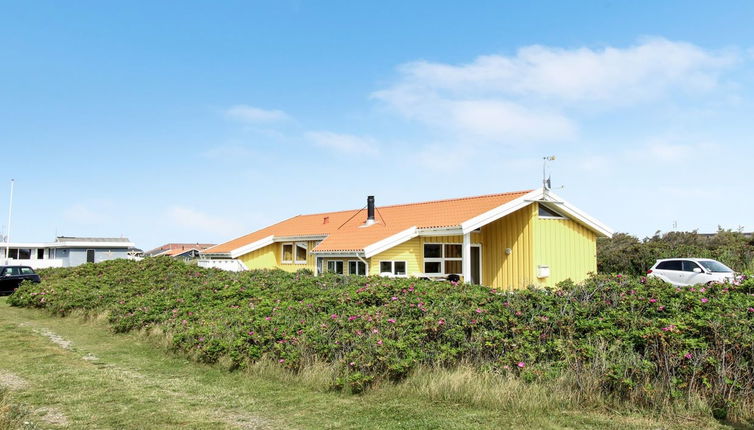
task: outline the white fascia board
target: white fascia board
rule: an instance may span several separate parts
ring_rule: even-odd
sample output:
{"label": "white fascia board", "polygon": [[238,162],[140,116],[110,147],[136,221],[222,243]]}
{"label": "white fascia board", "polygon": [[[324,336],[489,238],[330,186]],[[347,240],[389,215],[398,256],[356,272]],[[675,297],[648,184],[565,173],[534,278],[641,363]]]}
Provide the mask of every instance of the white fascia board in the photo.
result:
{"label": "white fascia board", "polygon": [[325,251],[323,252],[312,252],[316,257],[325,258],[329,258],[352,257],[356,257],[363,256],[363,252],[355,251],[340,251],[342,252],[334,251]]}
{"label": "white fascia board", "polygon": [[207,259],[220,259],[224,260],[226,259],[230,259],[230,253],[204,253],[200,252],[201,257]]}
{"label": "white fascia board", "polygon": [[447,227],[443,228],[417,228],[417,236],[450,236],[463,235],[463,230],[459,227]]}
{"label": "white fascia board", "polygon": [[55,248],[126,248],[135,247],[135,243],[131,242],[56,242],[48,247]]}
{"label": "white fascia board", "polygon": [[495,221],[530,204],[532,200],[540,199],[543,195],[543,191],[541,188],[532,191],[522,196],[470,219],[460,224],[463,234],[469,233],[476,229]]}
{"label": "white fascia board", "polygon": [[559,211],[564,213],[570,217],[579,221],[594,231],[606,237],[612,237],[614,230],[572,205],[555,194],[548,190],[543,197],[544,201],[555,200],[549,203],[551,203],[556,206]]}
{"label": "white fascia board", "polygon": [[274,243],[274,236],[270,235],[261,239],[230,251],[230,258],[236,258],[240,256],[256,250]]}
{"label": "white fascia board", "polygon": [[372,244],[364,248],[364,257],[369,258],[384,251],[400,244],[418,236],[416,225]]}
{"label": "white fascia board", "polygon": [[274,236],[274,242],[284,242],[305,241],[324,240],[328,235],[297,235],[295,236]]}
{"label": "white fascia board", "polygon": [[14,243],[0,242],[0,249],[8,247],[13,248],[50,248],[53,243]]}

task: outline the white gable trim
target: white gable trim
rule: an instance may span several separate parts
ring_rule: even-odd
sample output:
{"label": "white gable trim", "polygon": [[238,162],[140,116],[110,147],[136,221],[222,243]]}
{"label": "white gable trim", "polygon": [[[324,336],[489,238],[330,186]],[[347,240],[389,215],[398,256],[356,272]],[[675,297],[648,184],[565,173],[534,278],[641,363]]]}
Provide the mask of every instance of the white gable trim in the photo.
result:
{"label": "white gable trim", "polygon": [[414,226],[365,247],[364,252],[365,257],[369,258],[391,248],[407,241],[418,236],[417,228]]}
{"label": "white gable trim", "polygon": [[229,253],[231,258],[236,258],[240,256],[264,247],[274,243],[274,237],[275,236],[271,235],[251,243],[233,250]]}
{"label": "white gable trim", "polygon": [[536,201],[540,200],[545,201],[553,205],[563,214],[583,224],[587,227],[600,235],[607,237],[611,237],[614,232],[611,228],[593,218],[550,191],[540,188],[516,199],[466,221],[461,224],[464,235],[465,234],[510,214]]}
{"label": "white gable trim", "polygon": [[528,205],[531,204],[531,200],[535,200],[542,197],[542,189],[537,189],[513,200],[470,219],[462,223],[461,226],[463,234],[466,234],[483,226],[495,221]]}
{"label": "white gable trim", "polygon": [[548,190],[543,193],[543,197],[542,199],[555,206],[561,213],[579,221],[594,231],[606,237],[612,237],[614,230],[606,225],[595,219],[564,200],[555,194]]}

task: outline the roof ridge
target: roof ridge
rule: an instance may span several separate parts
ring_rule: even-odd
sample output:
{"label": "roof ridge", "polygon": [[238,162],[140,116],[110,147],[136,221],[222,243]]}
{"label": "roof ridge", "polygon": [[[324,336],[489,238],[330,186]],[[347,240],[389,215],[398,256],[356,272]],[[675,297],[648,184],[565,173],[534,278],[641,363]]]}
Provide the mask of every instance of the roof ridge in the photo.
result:
{"label": "roof ridge", "polygon": [[[452,201],[466,200],[482,198],[496,197],[514,194],[525,194],[534,190],[530,189],[528,190],[524,190],[500,193],[464,197],[441,199],[410,203],[404,203],[381,206],[378,205],[375,207],[379,209],[406,206],[410,206],[445,202]],[[358,209],[352,209],[327,212],[322,212],[307,214],[300,214],[288,219],[304,216],[328,215],[348,212],[361,211],[366,208],[360,208]]]}
{"label": "roof ridge", "polygon": [[383,206],[376,206],[379,208],[388,208],[404,206],[411,206],[455,201],[476,199],[483,198],[496,197],[514,194],[525,194],[530,192],[534,190],[521,190],[523,191],[518,191],[492,194],[473,196],[455,198],[451,198],[419,202],[411,203],[406,203]]}

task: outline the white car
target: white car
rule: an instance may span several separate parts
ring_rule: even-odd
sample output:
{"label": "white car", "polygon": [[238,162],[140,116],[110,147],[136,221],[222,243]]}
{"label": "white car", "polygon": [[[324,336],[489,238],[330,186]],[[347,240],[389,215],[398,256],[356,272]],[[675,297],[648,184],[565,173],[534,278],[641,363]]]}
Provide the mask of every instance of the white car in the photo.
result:
{"label": "white car", "polygon": [[705,284],[713,282],[733,282],[735,278],[734,271],[718,261],[710,259],[692,258],[675,258],[673,259],[659,259],[647,272],[647,277],[655,277],[663,280],[676,286],[687,286],[699,284]]}

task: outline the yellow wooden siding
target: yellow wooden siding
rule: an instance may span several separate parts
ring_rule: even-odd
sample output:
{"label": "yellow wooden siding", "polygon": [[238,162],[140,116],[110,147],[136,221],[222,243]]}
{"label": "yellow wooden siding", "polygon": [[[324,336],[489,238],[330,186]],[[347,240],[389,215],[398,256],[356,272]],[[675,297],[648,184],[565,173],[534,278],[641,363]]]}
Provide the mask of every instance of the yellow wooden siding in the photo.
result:
{"label": "yellow wooden siding", "polygon": [[[576,282],[584,280],[590,272],[596,272],[596,234],[574,220],[568,219],[549,219],[536,216],[533,223],[535,232],[534,249],[534,270],[536,275],[537,265],[546,265],[550,267],[550,277],[538,280],[538,284],[552,286],[559,282],[569,278]],[[536,208],[537,204],[531,206]]]}
{"label": "yellow wooden siding", "polygon": [[[533,232],[531,221],[535,214],[532,204],[502,218],[482,227],[481,232],[482,256],[482,284],[501,290],[505,290],[525,288],[534,282],[533,271]],[[505,252],[506,248],[512,249],[510,255]]]}
{"label": "yellow wooden siding", "polygon": [[[407,271],[408,276],[424,273],[424,260],[423,256],[425,243],[455,243],[462,244],[464,236],[458,235],[453,236],[421,236],[412,239],[374,256],[370,258],[369,273],[372,275],[379,274],[380,261],[406,261]],[[481,242],[482,235],[478,233],[472,233],[471,238],[472,244],[477,244]]]}
{"label": "yellow wooden siding", "polygon": [[[307,260],[306,264],[282,263],[282,243],[275,243],[243,255],[238,258],[249,270],[260,269],[268,269],[277,268],[285,271],[292,272],[302,269],[308,269],[314,271],[315,267],[315,258],[310,252],[314,247],[316,242],[307,241]],[[295,254],[295,241],[294,243],[294,256]]]}
{"label": "yellow wooden siding", "polygon": [[375,275],[379,274],[380,261],[405,261],[407,274],[410,276],[415,273],[421,272],[422,258],[423,249],[422,242],[422,238],[418,237],[412,239],[371,257],[370,261],[369,270],[369,275]]}

